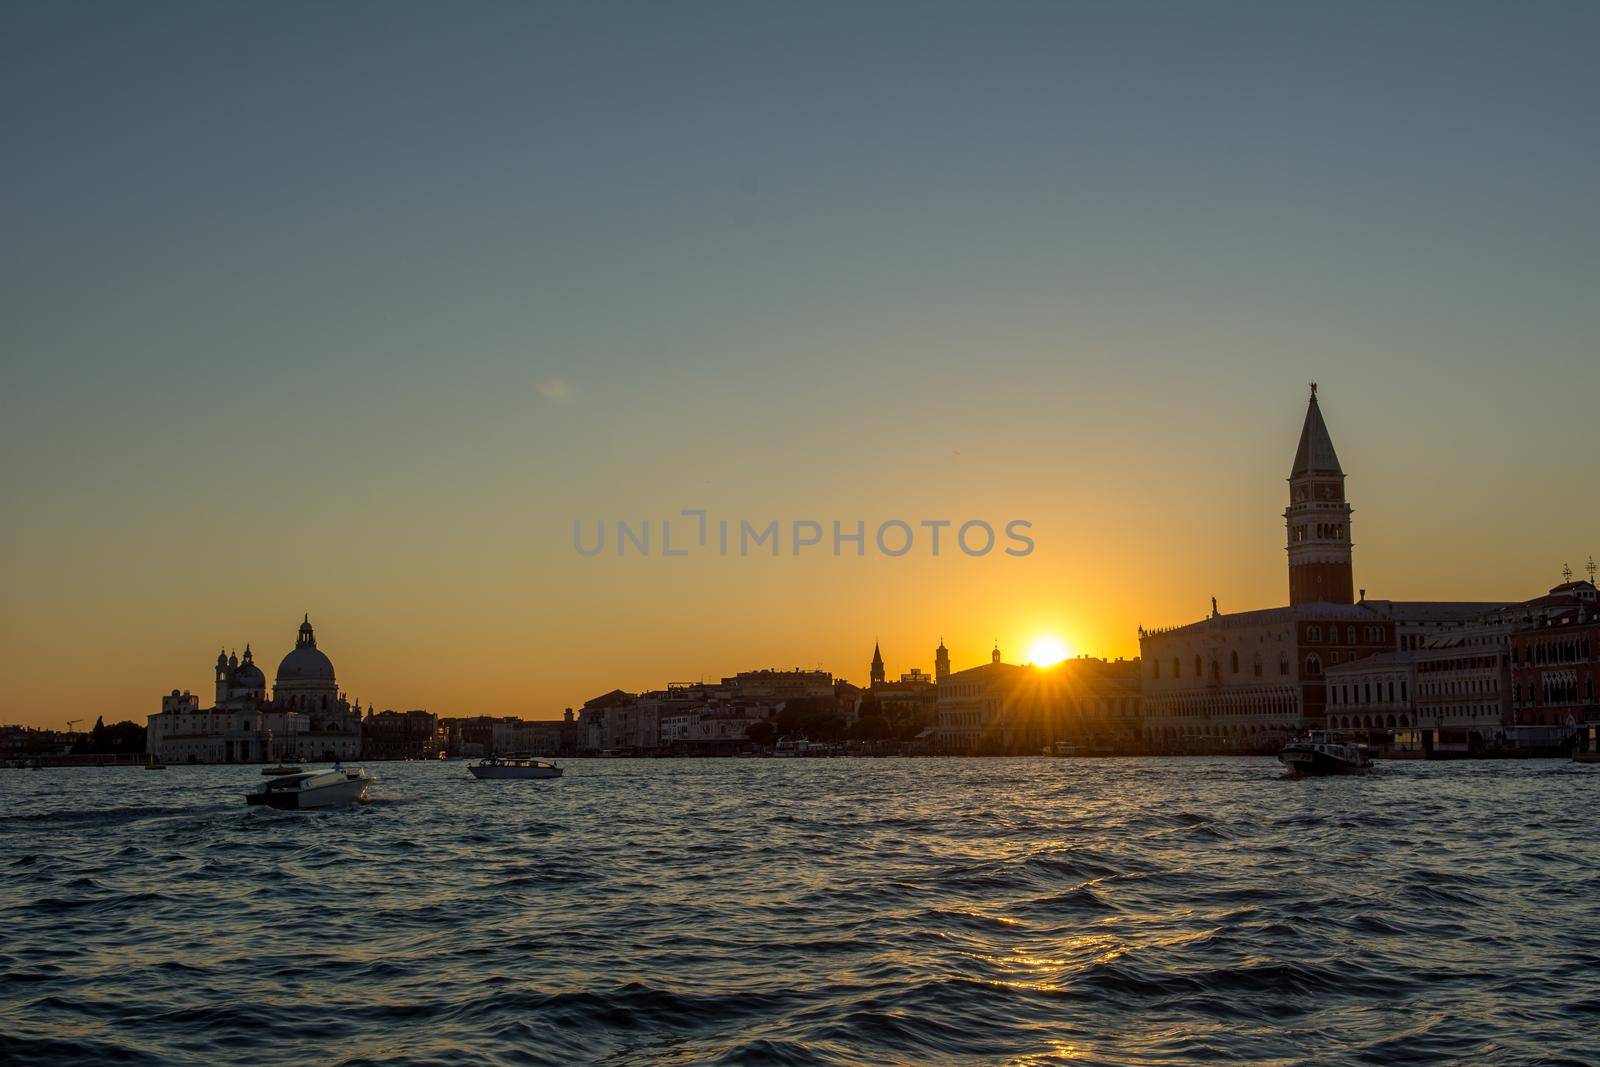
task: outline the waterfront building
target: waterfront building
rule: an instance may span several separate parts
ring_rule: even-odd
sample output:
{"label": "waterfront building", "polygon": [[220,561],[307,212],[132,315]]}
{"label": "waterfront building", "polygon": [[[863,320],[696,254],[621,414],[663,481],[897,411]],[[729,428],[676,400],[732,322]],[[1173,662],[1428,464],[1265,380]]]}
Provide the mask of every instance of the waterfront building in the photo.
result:
{"label": "waterfront building", "polygon": [[1503,741],[1505,728],[1512,724],[1512,681],[1510,675],[1510,635],[1518,624],[1493,614],[1477,625],[1437,635],[1425,642],[1415,655],[1415,724],[1438,731],[1439,736],[1473,754]]}
{"label": "waterfront building", "polygon": [[874,685],[870,691],[880,708],[887,712],[892,709],[899,714],[913,716],[927,723],[933,722],[937,708],[937,686],[934,679],[917,668],[913,668],[895,681],[885,681]]}
{"label": "waterfront building", "polygon": [[1141,672],[1138,660],[1107,661],[1088,657],[1067,660],[1049,667],[1021,666],[1004,663],[997,647],[988,664],[951,673],[937,682],[937,714],[934,738],[937,750],[949,754],[1035,754],[1056,743],[1068,743],[1085,753],[1132,752],[1141,748]]}
{"label": "waterfront building", "polygon": [[524,753],[541,756],[574,756],[579,753],[581,733],[572,708],[566,708],[561,720],[534,720],[526,723]]}
{"label": "waterfront building", "polygon": [[1085,754],[1108,753],[1126,754],[1143,751],[1142,672],[1140,660],[1117,659],[1109,661],[1091,657],[1078,657],[1047,669],[1060,678],[1060,694],[1050,705],[1054,713],[1047,721],[1046,744],[1066,743]]}
{"label": "waterfront building", "polygon": [[830,673],[820,670],[782,670],[770,669],[741,672],[730,678],[723,678],[721,687],[727,698],[770,704],[800,699],[832,699],[835,695],[834,680]]}
{"label": "waterfront building", "polygon": [[161,710],[147,719],[147,750],[165,763],[265,762],[280,759],[333,760],[358,758],[361,753],[361,709],[338,689],[333,663],[319,648],[307,614],[298,630],[294,648],[280,661],[270,700],[264,673],[254,661],[252,648],[247,643],[243,657],[219,652],[214,671],[215,695],[213,707],[201,709],[197,695],[176,689],[162,698]]}
{"label": "waterfront building", "polygon": [[87,738],[88,734],[81,731],[60,731],[14,724],[0,727],[0,759],[20,759],[25,757],[62,756],[71,752],[75,746]]}
{"label": "waterfront building", "polygon": [[448,730],[440,728],[438,716],[424,710],[397,711],[386,710],[379,713],[369,713],[362,723],[362,756],[366,759],[435,759],[445,751],[448,743]]}
{"label": "waterfront building", "polygon": [[1378,654],[1420,648],[1438,634],[1470,627],[1494,611],[1509,606],[1501,602],[1410,602],[1367,599],[1366,591],[1353,592],[1351,514],[1343,473],[1313,384],[1289,478],[1289,504],[1284,513],[1290,601],[1287,606],[1223,615],[1213,599],[1211,615],[1196,623],[1164,629],[1140,629],[1143,728],[1147,742],[1156,751],[1272,751],[1301,729],[1329,724],[1328,672]]}
{"label": "waterfront building", "polygon": [[[915,667],[902,673],[896,681],[888,681],[886,668],[879,646],[875,641],[873,657],[870,667],[871,683],[862,696],[862,703],[868,702],[886,719],[916,734],[937,727],[939,702],[937,680]],[[948,651],[941,641],[935,652],[935,665],[942,663],[948,676],[949,672]],[[847,716],[847,721],[854,721],[857,716]]]}
{"label": "waterfront building", "polygon": [[637,699],[637,695],[616,689],[585,702],[578,711],[578,719],[582,750],[591,753],[600,753],[609,750],[607,732],[607,713],[609,709],[630,704]]}
{"label": "waterfront building", "polygon": [[1572,726],[1600,721],[1600,601],[1593,581],[1569,581],[1552,589],[1547,596],[1527,603],[1523,627],[1510,638],[1512,715],[1516,725],[1537,727]]}
{"label": "waterfront building", "polygon": [[854,724],[859,720],[862,703],[867,691],[842,679],[837,679],[834,684],[834,700],[836,709],[841,718],[848,724]]}
{"label": "waterfront building", "polygon": [[1331,730],[1355,732],[1411,728],[1415,725],[1416,653],[1408,650],[1385,652],[1331,666],[1326,670],[1327,702],[1326,727]]}
{"label": "waterfront building", "polygon": [[1015,705],[1022,677],[1028,673],[1025,668],[1002,662],[997,648],[990,663],[952,673],[936,683],[937,717],[937,739],[940,750],[949,753],[968,753],[1011,750],[1017,744],[1021,715]]}
{"label": "waterfront building", "polygon": [[678,751],[688,755],[723,755],[748,750],[753,747],[748,731],[757,723],[766,719],[738,706],[706,710],[693,717],[678,745]]}
{"label": "waterfront building", "polygon": [[526,753],[528,740],[525,721],[516,716],[477,715],[439,719],[439,726],[445,738],[446,751],[450,755],[469,758],[499,755],[513,755]]}

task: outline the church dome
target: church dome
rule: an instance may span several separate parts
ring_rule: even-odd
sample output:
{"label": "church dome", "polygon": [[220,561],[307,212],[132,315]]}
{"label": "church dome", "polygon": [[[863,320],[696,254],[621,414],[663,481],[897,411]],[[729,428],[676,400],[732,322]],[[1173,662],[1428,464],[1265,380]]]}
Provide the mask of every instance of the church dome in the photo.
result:
{"label": "church dome", "polygon": [[329,658],[317,648],[314,631],[307,617],[299,629],[295,648],[284,657],[277,669],[276,683],[313,681],[333,683],[335,679],[334,667]]}
{"label": "church dome", "polygon": [[335,678],[333,665],[326,655],[314,647],[297,647],[285,656],[278,667],[276,678],[277,682],[314,680],[332,682]]}
{"label": "church dome", "polygon": [[231,686],[237,689],[255,689],[264,690],[266,686],[265,676],[259,666],[254,663],[252,650],[247,643],[244,657],[231,672]]}

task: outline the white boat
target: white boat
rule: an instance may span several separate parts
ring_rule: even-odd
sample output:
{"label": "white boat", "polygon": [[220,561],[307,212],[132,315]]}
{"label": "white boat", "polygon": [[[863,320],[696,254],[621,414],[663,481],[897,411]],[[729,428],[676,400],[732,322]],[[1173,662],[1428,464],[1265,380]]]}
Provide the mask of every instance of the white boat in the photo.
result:
{"label": "white boat", "polygon": [[469,768],[470,773],[477,779],[549,779],[561,777],[563,769],[558,765],[529,757],[487,757]]}
{"label": "white boat", "polygon": [[308,770],[274,778],[246,794],[247,804],[267,806],[280,809],[300,810],[338,806],[364,800],[373,779],[362,769],[347,769],[336,766],[330,769]]}
{"label": "white boat", "polygon": [[1279,754],[1279,760],[1294,774],[1309,776],[1321,776],[1362,772],[1371,769],[1367,746],[1360,744],[1330,741],[1322,732],[1313,732],[1305,738],[1296,739],[1288,743]]}

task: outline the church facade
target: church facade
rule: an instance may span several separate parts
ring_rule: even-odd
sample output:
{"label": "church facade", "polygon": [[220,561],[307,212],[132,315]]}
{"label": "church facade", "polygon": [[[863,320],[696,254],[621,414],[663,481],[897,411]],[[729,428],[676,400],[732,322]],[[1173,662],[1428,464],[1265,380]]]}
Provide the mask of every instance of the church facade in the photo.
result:
{"label": "church facade", "polygon": [[147,751],[165,763],[242,763],[287,760],[328,761],[359,758],[361,751],[361,708],[339,691],[332,661],[318,647],[315,633],[307,615],[298,630],[294,647],[280,662],[269,699],[266,677],[253,658],[252,648],[247,644],[242,658],[219,651],[214,670],[214,702],[202,710],[197,694],[175,690],[162,698],[161,711],[147,718]]}
{"label": "church facade", "polygon": [[1403,602],[1369,599],[1354,587],[1351,515],[1343,472],[1313,385],[1289,478],[1289,502],[1285,512],[1289,605],[1226,615],[1216,609],[1200,622],[1164,629],[1140,630],[1142,711],[1146,744],[1154,751],[1271,752],[1303,728],[1324,726],[1328,715],[1328,671],[1374,656],[1414,647],[1441,633],[1466,627],[1503,604],[1469,602]]}

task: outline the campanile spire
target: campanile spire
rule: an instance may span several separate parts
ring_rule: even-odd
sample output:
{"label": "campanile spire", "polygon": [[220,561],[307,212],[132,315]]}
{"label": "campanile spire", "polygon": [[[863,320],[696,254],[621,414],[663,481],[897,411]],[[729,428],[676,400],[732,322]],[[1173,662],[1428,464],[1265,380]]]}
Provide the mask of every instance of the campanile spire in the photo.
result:
{"label": "campanile spire", "polygon": [[1353,510],[1345,499],[1344,475],[1319,406],[1316,383],[1312,383],[1309,401],[1290,476],[1290,503],[1285,512],[1291,604],[1314,602],[1353,603],[1354,597],[1350,516]]}

